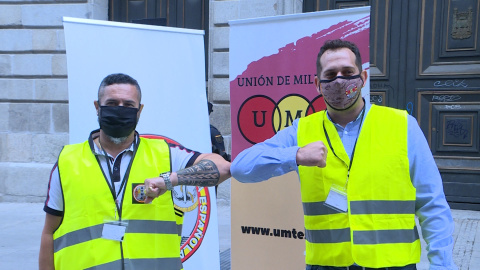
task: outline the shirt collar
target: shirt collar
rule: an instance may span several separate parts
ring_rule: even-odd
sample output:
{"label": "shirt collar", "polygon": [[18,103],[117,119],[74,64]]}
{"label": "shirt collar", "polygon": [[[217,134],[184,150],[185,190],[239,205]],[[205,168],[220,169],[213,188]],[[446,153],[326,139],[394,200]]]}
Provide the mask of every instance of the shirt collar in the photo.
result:
{"label": "shirt collar", "polygon": [[[365,109],[365,113],[363,114],[363,118],[365,118],[368,112],[371,107],[371,103],[370,102],[366,102],[364,98]],[[330,117],[328,113],[326,114],[329,121],[330,120],[334,125],[337,129],[339,128],[343,130],[345,128],[339,124],[335,123]],[[362,113],[360,113],[355,120],[347,124],[359,122],[362,115]]]}

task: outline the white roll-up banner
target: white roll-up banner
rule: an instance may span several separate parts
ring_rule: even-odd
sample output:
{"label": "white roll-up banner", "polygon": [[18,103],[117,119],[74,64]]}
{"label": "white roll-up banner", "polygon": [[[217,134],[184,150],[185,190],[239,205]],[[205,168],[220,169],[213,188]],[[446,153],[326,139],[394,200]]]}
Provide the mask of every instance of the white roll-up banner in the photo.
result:
{"label": "white roll-up banner", "polygon": [[[78,143],[87,140],[91,131],[99,127],[93,102],[97,99],[98,88],[103,78],[111,73],[125,73],[137,80],[142,90],[142,101],[144,107],[136,130],[141,134],[156,138],[168,138],[170,142],[174,141],[190,149],[205,153],[211,152],[209,121],[206,93],[204,39],[204,31],[176,28],[94,20],[63,17],[67,58],[69,105],[69,121],[70,143]],[[174,198],[176,207],[185,211],[185,215],[180,252],[185,270],[210,269],[220,269],[217,214],[215,192],[215,188],[175,187]]]}

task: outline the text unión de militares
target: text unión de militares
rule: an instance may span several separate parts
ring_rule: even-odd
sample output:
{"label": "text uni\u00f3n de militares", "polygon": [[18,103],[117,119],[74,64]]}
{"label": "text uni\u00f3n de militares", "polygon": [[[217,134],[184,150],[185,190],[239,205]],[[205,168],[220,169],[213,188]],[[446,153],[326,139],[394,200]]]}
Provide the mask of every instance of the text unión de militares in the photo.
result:
{"label": "text uni\u00f3n de militares", "polygon": [[304,74],[302,75],[293,75],[293,79],[291,75],[281,76],[283,75],[271,76],[265,76],[261,75],[257,77],[237,77],[237,85],[240,87],[273,86],[284,85],[295,85],[314,84],[315,74]]}

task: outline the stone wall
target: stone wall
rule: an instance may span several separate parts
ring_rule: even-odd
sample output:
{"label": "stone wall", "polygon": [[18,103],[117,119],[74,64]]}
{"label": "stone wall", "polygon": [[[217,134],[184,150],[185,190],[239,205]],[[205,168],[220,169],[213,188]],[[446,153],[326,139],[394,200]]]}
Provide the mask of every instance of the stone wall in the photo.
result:
{"label": "stone wall", "polygon": [[63,145],[68,143],[68,102],[67,73],[62,16],[107,20],[108,0],[0,0],[0,201],[25,202],[44,202],[50,172]]}
{"label": "stone wall", "polygon": [[[208,90],[208,100],[214,104],[212,113],[210,116],[210,122],[217,127],[224,137],[227,150],[227,152],[231,152],[230,100],[229,77],[229,34],[228,21],[232,20],[299,13],[303,12],[302,11],[303,0],[210,0],[209,53]],[[228,181],[220,185],[218,189],[218,202],[230,204],[230,179]]]}
{"label": "stone wall", "polygon": [[[0,0],[0,201],[23,202],[44,202],[50,172],[63,145],[68,143],[68,102],[67,73],[62,16],[104,20],[108,19],[108,0]],[[215,125],[225,137],[227,150],[230,154],[231,144],[229,78],[229,36],[228,21],[230,20],[298,13],[302,12],[302,0],[210,0],[209,50],[208,98],[214,105],[214,110],[210,117],[211,123]],[[219,186],[219,200],[224,203],[230,203],[230,184],[227,182]]]}

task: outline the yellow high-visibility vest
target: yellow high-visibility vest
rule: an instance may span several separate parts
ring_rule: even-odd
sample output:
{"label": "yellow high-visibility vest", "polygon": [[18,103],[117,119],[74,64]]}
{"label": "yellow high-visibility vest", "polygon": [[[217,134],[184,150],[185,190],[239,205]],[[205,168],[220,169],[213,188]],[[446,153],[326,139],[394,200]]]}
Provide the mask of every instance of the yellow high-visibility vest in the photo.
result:
{"label": "yellow high-visibility vest", "polygon": [[[355,263],[361,266],[373,268],[403,266],[419,262],[421,249],[418,233],[415,223],[415,210],[416,190],[410,179],[407,146],[407,112],[394,109],[372,105],[363,123],[356,145],[348,182],[347,175],[350,160],[344,148],[335,126],[327,117],[325,111],[315,113],[299,120],[297,133],[298,145],[302,147],[312,142],[323,141],[328,149],[326,168],[299,166],[299,170],[306,234],[306,263],[310,265],[337,266],[349,266]],[[333,184],[347,187],[348,212],[342,213],[325,206],[324,203]],[[327,133],[333,149],[329,146],[323,126]]]}
{"label": "yellow high-visibility vest", "polygon": [[[54,260],[56,269],[112,269],[181,269],[180,248],[176,220],[171,193],[167,192],[154,200],[151,204],[140,203],[144,179],[158,177],[160,173],[171,170],[169,148],[165,141],[140,138],[139,144],[132,161],[131,168],[126,172],[127,176],[121,208],[117,210],[114,196],[97,160],[90,147],[88,142],[65,146],[59,157],[58,167],[64,200],[64,215],[61,225],[54,233]],[[104,223],[109,220],[115,220],[129,222],[122,242],[102,238]]]}

